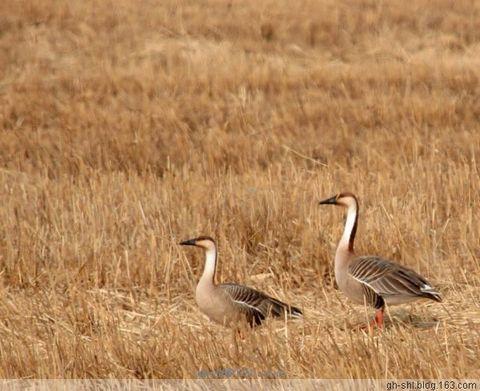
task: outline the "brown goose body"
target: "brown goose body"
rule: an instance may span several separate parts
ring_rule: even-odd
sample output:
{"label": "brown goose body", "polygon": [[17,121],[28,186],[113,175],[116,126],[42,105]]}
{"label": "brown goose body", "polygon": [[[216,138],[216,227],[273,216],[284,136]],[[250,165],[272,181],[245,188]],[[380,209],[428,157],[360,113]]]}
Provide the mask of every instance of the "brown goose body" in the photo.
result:
{"label": "brown goose body", "polygon": [[353,301],[360,304],[366,304],[374,307],[377,311],[374,323],[381,327],[383,323],[383,313],[385,304],[394,305],[406,303],[423,298],[441,301],[441,296],[426,279],[414,271],[397,263],[375,256],[356,256],[353,248],[358,219],[358,201],[352,193],[343,193],[320,202],[322,204],[333,204],[347,207],[347,217],[344,232],[337,248],[335,259],[335,278],[340,290]]}
{"label": "brown goose body", "polygon": [[180,243],[184,245],[194,245],[205,249],[206,258],[204,271],[197,286],[195,294],[195,298],[200,310],[212,320],[223,325],[228,326],[239,322],[246,321],[252,326],[260,325],[268,316],[275,317],[286,316],[297,318],[302,316],[301,310],[296,307],[291,306],[255,289],[234,283],[214,284],[214,277],[216,269],[217,253],[215,243],[210,237],[200,237]]}

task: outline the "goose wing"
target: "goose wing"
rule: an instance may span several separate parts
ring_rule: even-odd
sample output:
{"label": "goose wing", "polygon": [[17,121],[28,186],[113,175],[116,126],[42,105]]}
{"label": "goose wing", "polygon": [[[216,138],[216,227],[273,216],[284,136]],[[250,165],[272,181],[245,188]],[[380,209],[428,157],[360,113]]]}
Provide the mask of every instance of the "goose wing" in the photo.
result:
{"label": "goose wing", "polygon": [[427,280],[414,271],[396,263],[374,256],[366,256],[355,259],[349,267],[348,272],[350,276],[370,288],[377,295],[383,298],[395,296],[412,297],[412,296],[421,297],[425,297],[437,301],[441,301],[441,296],[430,284]]}
{"label": "goose wing", "polygon": [[282,316],[285,312],[292,317],[298,317],[302,316],[301,310],[280,301],[252,288],[237,284],[227,283],[218,285],[225,292],[235,308],[246,316],[248,322],[253,326],[260,325],[267,316],[277,317]]}

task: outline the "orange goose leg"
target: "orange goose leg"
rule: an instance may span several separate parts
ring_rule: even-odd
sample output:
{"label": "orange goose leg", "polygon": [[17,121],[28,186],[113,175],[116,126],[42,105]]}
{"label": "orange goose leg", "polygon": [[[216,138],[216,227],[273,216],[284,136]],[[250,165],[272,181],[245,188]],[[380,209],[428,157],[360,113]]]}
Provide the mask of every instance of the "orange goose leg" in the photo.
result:
{"label": "orange goose leg", "polygon": [[363,326],[359,326],[361,330],[366,330],[373,331],[376,326],[379,330],[383,330],[384,322],[384,307],[383,307],[379,309],[376,309],[375,316],[368,324],[364,324]]}
{"label": "orange goose leg", "polygon": [[384,309],[383,307],[381,308],[376,310],[374,319],[370,322],[370,327],[372,327],[376,326],[380,329],[383,329],[384,321]]}

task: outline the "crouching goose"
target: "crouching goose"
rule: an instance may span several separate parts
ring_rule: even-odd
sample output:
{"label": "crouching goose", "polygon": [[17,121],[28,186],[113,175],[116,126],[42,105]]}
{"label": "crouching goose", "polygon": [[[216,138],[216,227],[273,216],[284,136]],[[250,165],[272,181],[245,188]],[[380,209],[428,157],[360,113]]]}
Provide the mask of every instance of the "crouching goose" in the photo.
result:
{"label": "crouching goose", "polygon": [[219,284],[215,284],[214,280],[217,260],[217,252],[215,243],[212,238],[206,236],[202,236],[197,238],[183,241],[179,244],[184,245],[189,245],[204,248],[206,256],[204,270],[196,289],[196,301],[201,311],[214,321],[227,326],[235,322],[245,320],[252,326],[260,325],[267,316],[279,317],[285,314],[290,317],[297,318],[302,316],[302,311],[294,306],[291,306],[254,289],[245,286],[232,283]]}
{"label": "crouching goose", "polygon": [[339,205],[347,208],[347,216],[344,231],[335,253],[335,277],[338,287],[348,297],[358,303],[371,305],[376,309],[375,318],[370,322],[370,327],[377,325],[379,329],[383,327],[384,308],[385,304],[392,305],[406,303],[417,299],[424,298],[441,302],[441,294],[433,288],[427,280],[414,271],[394,262],[375,256],[356,256],[353,247],[357,226],[359,205],[356,197],[351,193],[342,193],[324,200],[319,204],[326,204]]}

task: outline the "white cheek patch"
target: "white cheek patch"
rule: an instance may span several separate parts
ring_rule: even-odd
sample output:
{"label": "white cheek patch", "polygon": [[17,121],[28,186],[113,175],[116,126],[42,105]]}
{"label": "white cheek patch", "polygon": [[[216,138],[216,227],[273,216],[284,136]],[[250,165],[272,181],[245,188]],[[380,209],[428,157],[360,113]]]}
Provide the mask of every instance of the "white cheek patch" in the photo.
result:
{"label": "white cheek patch", "polygon": [[215,248],[215,245],[211,242],[206,240],[196,241],[196,246],[200,247],[208,251]]}
{"label": "white cheek patch", "polygon": [[343,197],[338,200],[338,204],[345,206],[348,208],[352,207],[356,207],[356,203],[354,198],[349,196],[344,196],[346,197]]}
{"label": "white cheek patch", "polygon": [[429,285],[425,284],[419,289],[422,291],[429,291],[434,289]]}

